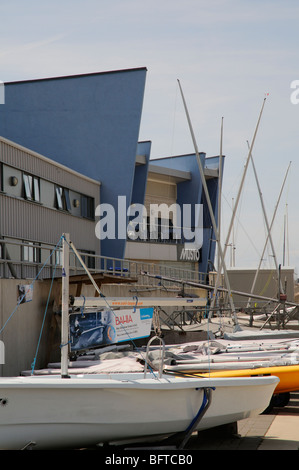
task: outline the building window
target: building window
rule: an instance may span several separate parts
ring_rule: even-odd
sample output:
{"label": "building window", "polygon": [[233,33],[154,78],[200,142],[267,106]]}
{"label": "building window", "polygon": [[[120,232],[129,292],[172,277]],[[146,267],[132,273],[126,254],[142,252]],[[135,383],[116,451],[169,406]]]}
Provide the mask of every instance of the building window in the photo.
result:
{"label": "building window", "polygon": [[174,228],[173,223],[171,219],[162,218],[160,217],[156,218],[152,221],[149,216],[147,218],[147,240],[156,242],[161,243],[161,242],[172,243],[177,241],[174,235]]}
{"label": "building window", "polygon": [[0,191],[3,191],[3,163],[0,163]]}
{"label": "building window", "polygon": [[95,215],[94,200],[92,197],[81,195],[81,216],[89,219],[94,220]]}
{"label": "building window", "polygon": [[55,265],[60,266],[64,265],[63,264],[63,254],[61,249],[56,249],[55,252]]}
{"label": "building window", "polygon": [[71,211],[71,207],[69,195],[69,190],[65,188],[56,186],[55,188],[56,202],[56,208],[60,210]]}
{"label": "building window", "polygon": [[95,269],[95,257],[93,256],[88,256],[88,254],[91,255],[95,255],[95,253],[94,251],[80,250],[80,254],[83,261],[89,269]]}
{"label": "building window", "polygon": [[36,263],[40,263],[40,245],[32,242],[23,242],[24,244],[22,248],[23,249],[23,253],[22,260],[26,262]]}
{"label": "building window", "polygon": [[31,201],[40,202],[40,187],[39,178],[28,174],[23,174],[24,194],[24,195],[26,199]]}

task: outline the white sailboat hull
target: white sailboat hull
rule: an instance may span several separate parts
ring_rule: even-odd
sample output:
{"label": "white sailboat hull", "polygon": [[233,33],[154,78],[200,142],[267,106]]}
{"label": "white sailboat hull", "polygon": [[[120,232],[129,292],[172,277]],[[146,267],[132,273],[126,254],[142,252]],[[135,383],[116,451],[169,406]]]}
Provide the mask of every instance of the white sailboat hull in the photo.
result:
{"label": "white sailboat hull", "polygon": [[200,430],[240,420],[261,413],[268,405],[279,379],[271,377],[213,379],[205,378],[177,378],[170,376],[159,378],[144,378],[142,374],[90,375],[68,378],[60,378],[60,376],[0,378],[0,449],[20,449],[33,442],[36,449],[76,448],[95,445],[99,443],[144,438],[159,435],[167,435],[186,430],[200,409],[203,401],[203,388],[213,388],[211,404],[198,426]]}

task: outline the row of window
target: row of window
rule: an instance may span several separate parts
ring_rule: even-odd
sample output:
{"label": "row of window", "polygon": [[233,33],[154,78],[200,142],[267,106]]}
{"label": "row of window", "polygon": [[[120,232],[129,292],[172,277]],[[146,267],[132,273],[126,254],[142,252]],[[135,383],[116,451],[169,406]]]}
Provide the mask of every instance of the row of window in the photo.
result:
{"label": "row of window", "polygon": [[[38,243],[23,241],[23,245],[21,247],[21,255],[16,255],[21,261],[26,262],[38,264],[42,262],[42,255],[41,250],[43,249],[40,243]],[[95,269],[95,260],[94,256],[87,256],[89,255],[93,255],[96,253],[93,251],[80,250],[81,256],[88,268]],[[57,250],[59,251],[55,251],[55,264],[62,267],[62,250]],[[0,259],[6,259],[6,255],[1,242],[0,245]]]}
{"label": "row of window", "polygon": [[[33,201],[40,202],[40,189],[39,178],[33,176],[28,174],[23,174],[24,189],[25,193],[25,199]],[[56,208],[64,211],[71,212],[72,208],[68,189],[60,186],[55,186],[55,196]],[[80,200],[75,200],[73,205],[80,205],[81,209],[81,215],[82,217],[94,220],[94,198],[85,195],[81,195]]]}
{"label": "row of window", "polygon": [[[194,236],[195,231],[194,226],[188,229],[190,233],[190,239],[185,238],[184,233],[184,228],[180,227],[175,227],[172,220],[164,218],[159,217],[151,221],[150,217],[146,217],[143,222],[144,222],[142,227],[139,223],[129,222],[127,234],[129,240],[135,240],[147,242],[169,243],[176,244],[181,244],[185,242],[194,242]],[[192,233],[193,234],[193,238],[191,238]]]}
{"label": "row of window", "polygon": [[[92,197],[80,194],[79,198],[76,192],[76,197],[71,204],[70,195],[70,190],[58,185],[53,185],[54,187],[55,208],[67,212],[72,213],[72,207],[76,208],[76,215],[81,215],[82,217],[94,220],[95,203]],[[22,173],[22,190],[20,194],[24,199],[38,203],[42,203],[41,198],[41,182],[39,177],[26,173]],[[17,186],[20,182],[16,176],[10,176],[8,185],[4,188],[3,179],[3,164],[0,164],[0,190],[7,192],[14,194],[13,190],[7,191],[7,186],[12,188]]]}

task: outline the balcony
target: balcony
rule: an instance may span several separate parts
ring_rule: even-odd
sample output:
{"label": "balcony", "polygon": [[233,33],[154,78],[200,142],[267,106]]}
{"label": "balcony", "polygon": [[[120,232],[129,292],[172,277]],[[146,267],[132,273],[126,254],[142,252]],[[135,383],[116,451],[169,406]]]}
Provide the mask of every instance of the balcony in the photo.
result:
{"label": "balcony", "polygon": [[[59,278],[62,274],[62,259],[60,247],[36,241],[32,242],[21,240],[5,238],[0,240],[0,278],[31,279],[46,279],[54,277]],[[190,280],[205,283],[206,278],[206,274],[200,273],[196,270],[184,269],[178,265],[176,266],[165,266],[146,260],[141,261],[129,259],[123,259],[101,256],[78,249],[80,255],[92,274],[101,275],[111,278],[111,282],[116,282],[128,281],[149,286],[158,286],[159,280],[143,276],[141,272],[147,272],[156,275],[169,277],[182,280]],[[70,276],[78,276],[86,274],[72,250],[70,253]],[[144,248],[148,245],[154,247],[160,247],[164,252],[167,245],[156,243],[148,243],[130,242]],[[171,248],[177,249],[177,244],[169,244]]]}

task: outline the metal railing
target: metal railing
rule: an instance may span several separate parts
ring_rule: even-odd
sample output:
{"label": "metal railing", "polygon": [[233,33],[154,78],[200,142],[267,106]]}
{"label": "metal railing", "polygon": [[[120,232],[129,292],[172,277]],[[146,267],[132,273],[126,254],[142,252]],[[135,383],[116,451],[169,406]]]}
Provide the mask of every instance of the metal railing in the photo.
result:
{"label": "metal railing", "polygon": [[[62,264],[61,247],[36,241],[25,241],[6,238],[0,240],[0,278],[35,279],[45,279],[54,277],[60,277],[62,273]],[[143,276],[141,273],[145,271],[157,276],[164,276],[180,280],[196,281],[200,283],[205,283],[206,279],[206,275],[195,270],[189,270],[173,265],[164,265],[152,262],[147,262],[109,257],[98,255],[78,249],[78,252],[89,269],[91,273],[100,273],[113,276],[116,280],[120,277],[125,278],[129,278],[139,284],[149,286],[157,286],[162,284],[166,287],[174,284],[169,282]],[[75,275],[84,274],[83,268],[73,252],[70,252],[70,275]]]}

